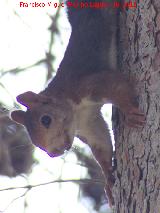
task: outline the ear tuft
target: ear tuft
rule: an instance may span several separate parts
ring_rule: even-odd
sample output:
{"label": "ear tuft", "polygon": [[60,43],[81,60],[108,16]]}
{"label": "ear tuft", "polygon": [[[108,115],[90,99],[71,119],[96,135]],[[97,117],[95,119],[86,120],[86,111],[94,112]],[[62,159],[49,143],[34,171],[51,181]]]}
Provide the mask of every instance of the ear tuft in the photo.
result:
{"label": "ear tuft", "polygon": [[25,118],[26,112],[19,110],[11,112],[11,115],[10,115],[12,119],[13,120],[17,122],[18,123],[19,123],[23,125],[25,125]]}
{"label": "ear tuft", "polygon": [[27,92],[26,92],[17,96],[17,101],[28,108],[32,108],[38,106],[40,104],[44,103],[48,103],[52,101],[53,100],[49,97],[45,95],[39,94],[34,93],[34,92],[29,91]]}
{"label": "ear tuft", "polygon": [[27,107],[30,107],[32,104],[33,103],[37,102],[37,94],[33,92],[29,91],[27,92],[26,92],[17,96],[17,101],[23,105]]}

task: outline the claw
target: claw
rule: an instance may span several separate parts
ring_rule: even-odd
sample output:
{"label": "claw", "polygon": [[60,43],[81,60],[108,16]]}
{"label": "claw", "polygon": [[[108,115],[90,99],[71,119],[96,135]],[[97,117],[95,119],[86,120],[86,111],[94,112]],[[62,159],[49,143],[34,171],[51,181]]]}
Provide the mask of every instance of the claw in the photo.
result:
{"label": "claw", "polygon": [[106,185],[105,188],[105,192],[107,196],[109,205],[111,208],[114,206],[114,199],[112,195],[112,187],[108,185]]}
{"label": "claw", "polygon": [[140,112],[138,108],[134,107],[133,106],[129,112],[128,112],[126,116],[127,120],[127,124],[131,127],[143,127],[145,124],[146,123],[144,114],[141,112]]}
{"label": "claw", "polygon": [[114,199],[112,195],[112,189],[115,182],[115,179],[111,171],[109,172],[108,172],[106,181],[105,190],[106,195],[107,195],[109,206],[112,207],[114,206]]}

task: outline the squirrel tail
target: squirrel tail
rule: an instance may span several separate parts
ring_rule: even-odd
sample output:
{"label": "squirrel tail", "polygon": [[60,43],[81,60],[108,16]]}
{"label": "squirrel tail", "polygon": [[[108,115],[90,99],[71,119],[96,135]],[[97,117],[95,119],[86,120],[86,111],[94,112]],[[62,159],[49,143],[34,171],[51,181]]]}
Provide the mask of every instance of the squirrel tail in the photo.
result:
{"label": "squirrel tail", "polygon": [[103,12],[101,11],[105,11],[103,9],[107,8],[108,5],[111,0],[74,0],[67,0],[66,2],[67,8],[68,18],[71,25],[73,27],[74,25],[78,26],[80,23],[80,25],[84,24],[85,26],[86,22],[86,21],[90,21],[91,19],[95,19],[96,17],[100,17],[100,14],[101,16]]}

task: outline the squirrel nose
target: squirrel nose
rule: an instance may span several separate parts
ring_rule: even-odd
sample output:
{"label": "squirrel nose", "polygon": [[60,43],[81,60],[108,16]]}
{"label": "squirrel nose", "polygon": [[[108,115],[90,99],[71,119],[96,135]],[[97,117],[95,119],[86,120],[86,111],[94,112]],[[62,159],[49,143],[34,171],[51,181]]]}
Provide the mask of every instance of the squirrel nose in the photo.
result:
{"label": "squirrel nose", "polygon": [[59,147],[61,148],[54,148],[54,151],[57,152],[64,152],[65,150],[65,148],[63,147]]}
{"label": "squirrel nose", "polygon": [[69,143],[65,143],[65,150],[67,150],[68,151],[71,147],[72,145]]}
{"label": "squirrel nose", "polygon": [[67,151],[71,148],[72,144],[70,141],[71,140],[67,140],[65,143],[65,150],[67,150]]}
{"label": "squirrel nose", "polygon": [[51,157],[56,157],[64,154],[65,151],[67,150],[67,151],[71,148],[72,144],[68,142],[66,144],[66,141],[63,145],[55,147],[54,146],[52,147],[53,146],[43,147],[43,149],[46,153],[47,151],[47,154]]}
{"label": "squirrel nose", "polygon": [[57,148],[52,148],[54,149],[50,150],[47,152],[50,157],[56,157],[64,154],[64,152],[66,149],[66,147],[55,147]]}
{"label": "squirrel nose", "polygon": [[51,151],[47,152],[50,157],[57,157],[61,155],[63,155],[65,150],[61,148],[55,148]]}

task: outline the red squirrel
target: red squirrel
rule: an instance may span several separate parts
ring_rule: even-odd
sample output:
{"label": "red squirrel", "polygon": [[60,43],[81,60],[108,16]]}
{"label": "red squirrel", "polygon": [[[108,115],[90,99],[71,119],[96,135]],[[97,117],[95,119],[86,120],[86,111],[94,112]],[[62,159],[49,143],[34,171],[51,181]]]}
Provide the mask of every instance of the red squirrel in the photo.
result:
{"label": "red squirrel", "polygon": [[[98,8],[91,7],[90,2],[94,5],[97,0],[85,0],[85,4],[81,5],[81,0],[76,0],[77,8],[72,7],[74,0],[66,1],[68,17],[72,30],[70,38],[66,51],[57,71],[56,75],[45,89],[38,94],[29,91],[22,94],[17,97],[18,102],[27,107],[27,111],[13,111],[11,114],[12,119],[26,127],[33,143],[48,153],[49,156],[54,157],[62,155],[65,151],[70,149],[72,145],[75,136],[79,138],[85,143],[89,145],[96,159],[100,164],[106,180],[105,190],[109,200],[110,205],[114,205],[114,200],[112,194],[113,179],[112,172],[112,158],[113,152],[110,134],[106,123],[101,114],[101,107],[106,103],[111,103],[118,107],[124,113],[129,124],[136,127],[143,125],[145,118],[138,108],[135,102],[135,95],[130,84],[123,74],[118,71],[117,64],[117,52],[116,45],[117,21],[116,10],[110,7]],[[103,3],[103,0],[98,1]]]}

